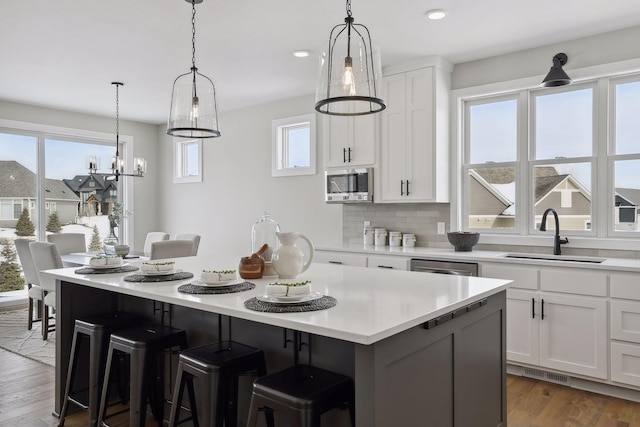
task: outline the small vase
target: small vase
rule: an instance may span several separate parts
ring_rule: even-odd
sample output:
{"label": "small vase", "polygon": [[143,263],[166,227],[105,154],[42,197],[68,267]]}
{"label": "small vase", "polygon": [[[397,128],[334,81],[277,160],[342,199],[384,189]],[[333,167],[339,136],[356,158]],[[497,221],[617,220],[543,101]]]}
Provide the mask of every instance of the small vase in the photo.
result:
{"label": "small vase", "polygon": [[119,244],[119,242],[118,238],[115,233],[114,228],[110,228],[110,232],[108,236],[104,239],[103,244],[103,248],[105,255],[116,255],[115,246]]}

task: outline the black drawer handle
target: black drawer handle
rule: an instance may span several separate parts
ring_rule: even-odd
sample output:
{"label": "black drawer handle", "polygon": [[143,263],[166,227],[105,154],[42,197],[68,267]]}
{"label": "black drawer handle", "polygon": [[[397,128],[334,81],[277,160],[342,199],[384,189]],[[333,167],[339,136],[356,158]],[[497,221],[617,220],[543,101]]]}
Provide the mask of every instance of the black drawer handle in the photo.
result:
{"label": "black drawer handle", "polygon": [[330,261],[332,260],[328,261],[329,264],[334,264],[341,265],[344,263],[340,261]]}
{"label": "black drawer handle", "polygon": [[434,319],[428,321],[423,324],[423,329],[431,329],[448,321],[466,314],[488,304],[488,299],[483,299],[465,306],[440,316]]}

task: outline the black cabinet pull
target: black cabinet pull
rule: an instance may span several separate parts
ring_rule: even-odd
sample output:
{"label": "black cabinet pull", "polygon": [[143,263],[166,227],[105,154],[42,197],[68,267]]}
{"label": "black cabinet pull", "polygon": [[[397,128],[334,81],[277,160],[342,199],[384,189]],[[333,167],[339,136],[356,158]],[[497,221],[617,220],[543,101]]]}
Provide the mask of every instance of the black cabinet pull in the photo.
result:
{"label": "black cabinet pull", "polygon": [[535,319],[535,298],[532,298],[532,318]]}
{"label": "black cabinet pull", "polygon": [[352,150],[350,146],[348,149],[348,162],[351,162],[352,160],[351,156],[351,152]]}
{"label": "black cabinet pull", "polygon": [[346,148],[343,148],[343,163],[346,163],[347,162],[346,157]]}
{"label": "black cabinet pull", "polygon": [[380,268],[389,269],[393,269],[393,267],[391,266],[379,265],[376,267]]}
{"label": "black cabinet pull", "polygon": [[406,194],[408,197],[410,193],[409,190],[409,180],[406,180]]}
{"label": "black cabinet pull", "polygon": [[330,259],[329,264],[336,264],[341,265],[344,263],[340,261],[331,261]]}
{"label": "black cabinet pull", "polygon": [[401,196],[405,195],[404,194],[404,180],[401,180]]}
{"label": "black cabinet pull", "polygon": [[544,320],[544,299],[541,299],[541,319]]}

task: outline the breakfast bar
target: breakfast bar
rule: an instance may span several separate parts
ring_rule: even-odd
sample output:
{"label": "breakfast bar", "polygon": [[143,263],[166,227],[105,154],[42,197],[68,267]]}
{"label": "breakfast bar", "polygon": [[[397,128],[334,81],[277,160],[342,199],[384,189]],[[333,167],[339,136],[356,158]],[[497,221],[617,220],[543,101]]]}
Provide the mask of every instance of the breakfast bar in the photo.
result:
{"label": "breakfast bar", "polygon": [[[332,297],[337,303],[330,308],[305,312],[266,312],[251,310],[244,304],[247,300],[264,295],[266,285],[276,282],[277,276],[248,281],[256,287],[242,292],[222,294],[191,294],[178,291],[179,286],[196,282],[203,270],[236,268],[239,256],[215,259],[190,257],[175,260],[177,270],[193,274],[193,278],[174,281],[130,282],[125,277],[136,273],[77,274],[78,267],[45,271],[42,276],[56,281],[57,297],[56,328],[56,413],[60,410],[75,319],[79,316],[104,313],[118,309],[142,314],[154,321],[186,329],[190,347],[227,338],[219,334],[234,334],[232,339],[264,349],[269,373],[287,367],[298,361],[326,368],[353,377],[356,389],[356,425],[360,427],[415,426],[422,425],[453,426],[506,426],[506,398],[505,293],[511,281],[473,277],[463,277],[315,263],[295,280],[310,281],[313,292]],[[323,416],[323,425],[348,426],[348,418],[338,410]],[[290,341],[296,333],[303,338],[294,349]],[[140,266],[139,260],[129,265]]]}

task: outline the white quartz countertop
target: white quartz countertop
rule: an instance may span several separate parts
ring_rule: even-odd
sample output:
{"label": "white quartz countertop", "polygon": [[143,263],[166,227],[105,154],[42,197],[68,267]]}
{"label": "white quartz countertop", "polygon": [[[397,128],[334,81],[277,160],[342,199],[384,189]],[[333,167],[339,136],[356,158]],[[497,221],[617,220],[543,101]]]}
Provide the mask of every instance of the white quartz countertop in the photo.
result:
{"label": "white quartz countertop", "polygon": [[[567,255],[553,256],[551,247],[546,253],[537,253],[533,254],[482,250],[475,250],[467,252],[457,252],[452,248],[440,248],[418,247],[409,248],[382,246],[367,246],[359,244],[346,244],[329,247],[319,247],[315,250],[354,253],[370,255],[386,255],[437,260],[448,260],[466,262],[495,262],[517,264],[542,265],[556,267],[579,268],[619,271],[640,272],[640,259],[591,257]],[[510,258],[506,255],[526,255],[532,255],[534,259],[520,258]],[[602,261],[600,262],[585,262],[587,261]]]}
{"label": "white quartz countertop", "polygon": [[[197,309],[366,345],[374,343],[468,304],[507,289],[511,282],[507,280],[430,274],[406,271],[371,269],[367,268],[313,263],[306,272],[298,276],[296,280],[311,280],[312,291],[335,297],[338,305],[329,309],[302,313],[267,313],[252,311],[243,306],[247,299],[264,294],[265,285],[277,281],[276,276],[249,281],[256,284],[256,288],[250,291],[228,294],[186,294],[177,291],[180,285],[193,282],[203,269],[235,269],[240,257],[214,259],[197,257],[175,259],[177,269],[193,273],[194,279],[167,282],[145,283],[125,282],[124,277],[133,273],[98,274],[82,275],[73,273],[78,267],[44,271],[45,277],[66,281],[119,293]],[[141,261],[129,261],[133,265],[139,265]]]}

